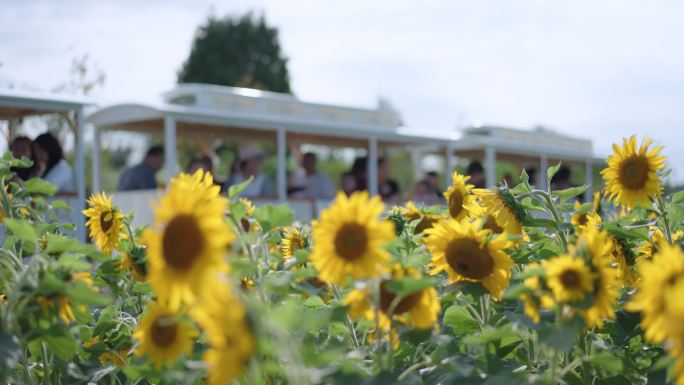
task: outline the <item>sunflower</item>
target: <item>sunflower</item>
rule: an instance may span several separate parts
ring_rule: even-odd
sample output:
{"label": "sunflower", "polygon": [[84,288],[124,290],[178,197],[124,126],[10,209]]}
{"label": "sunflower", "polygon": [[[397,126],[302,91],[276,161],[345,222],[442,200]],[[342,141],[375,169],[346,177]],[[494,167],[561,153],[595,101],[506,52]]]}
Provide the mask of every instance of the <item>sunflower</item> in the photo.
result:
{"label": "sunflower", "polygon": [[498,223],[495,217],[491,215],[486,213],[484,209],[476,203],[466,208],[469,212],[469,216],[471,220],[481,225],[481,228],[488,230],[495,234],[500,234],[505,232],[504,228]]}
{"label": "sunflower", "polygon": [[198,334],[196,330],[186,321],[182,319],[180,315],[164,304],[156,302],[148,302],[146,312],[141,319],[133,336],[139,343],[139,347],[134,354],[141,356],[146,354],[158,370],[163,366],[172,364],[183,354],[191,354],[194,341]]}
{"label": "sunflower", "polygon": [[[588,226],[596,226],[602,222],[601,218],[598,213],[600,208],[600,198],[595,194],[599,194],[598,192],[594,194],[594,203],[592,209],[588,212],[580,214],[573,214],[571,217],[571,222],[576,228],[578,232],[582,231]],[[579,201],[575,201],[574,205],[575,213],[582,206]]]}
{"label": "sunflower", "polygon": [[613,154],[608,157],[607,161],[608,167],[601,171],[606,187],[606,193],[610,200],[614,198],[616,203],[629,210],[638,205],[649,205],[649,198],[660,196],[662,192],[661,179],[657,172],[665,167],[665,157],[658,155],[662,148],[661,146],[648,150],[654,141],[646,137],[637,151],[636,135],[632,135],[629,139],[623,139],[622,148],[613,143]]}
{"label": "sunflower", "polygon": [[283,236],[281,241],[280,250],[281,254],[286,258],[294,258],[297,250],[305,249],[308,245],[308,241],[302,234],[300,229],[293,227],[289,227],[284,230]]}
{"label": "sunflower", "polygon": [[467,208],[474,203],[474,198],[472,191],[475,186],[467,183],[470,178],[471,177],[462,175],[455,171],[452,175],[452,184],[443,195],[447,202],[448,213],[451,218],[458,220],[462,219],[466,216],[468,211]]}
{"label": "sunflower", "polygon": [[587,294],[591,294],[593,287],[593,275],[589,268],[585,263],[583,259],[574,257],[569,255],[563,255],[551,259],[544,262],[547,280],[547,284],[554,294],[555,299],[560,302],[577,302],[583,300]]}
{"label": "sunflower", "polygon": [[665,315],[666,321],[664,326],[667,336],[665,344],[669,354],[675,359],[674,372],[677,378],[674,384],[679,385],[684,384],[684,304],[681,302],[684,295],[684,280],[679,279],[677,282],[667,289],[664,293]]}
{"label": "sunflower", "polygon": [[[405,268],[396,263],[392,268],[391,279],[385,279],[380,282],[379,292],[380,296],[379,322],[380,329],[389,330],[391,324],[389,316],[393,315],[399,322],[410,325],[416,328],[429,328],[436,325],[440,309],[440,303],[435,287],[426,288],[402,298],[396,303],[396,294],[390,291],[387,286],[394,279],[400,279],[406,277],[420,278],[422,274],[411,268]],[[368,284],[364,287],[353,289],[345,298],[342,304],[349,307],[349,315],[354,318],[363,317],[374,322],[376,313],[372,305],[373,299],[372,289]],[[394,310],[390,309],[394,303]]]}
{"label": "sunflower", "polygon": [[666,323],[664,293],[684,277],[684,254],[679,246],[674,246],[664,243],[651,260],[645,260],[640,267],[641,280],[636,293],[632,296],[631,300],[625,307],[628,311],[641,312],[641,326],[644,331],[644,335],[647,340],[655,344],[663,343],[667,336],[665,329]]}
{"label": "sunflower", "polygon": [[176,309],[183,303],[192,303],[201,290],[207,288],[217,271],[228,269],[223,258],[226,248],[235,237],[224,218],[228,201],[219,195],[220,188],[214,185],[211,174],[198,170],[192,177],[185,174],[171,180],[169,191],[162,199],[155,211],[155,218],[152,226],[143,233],[143,242],[147,245],[148,279],[159,298],[168,301],[171,308]]}
{"label": "sunflower", "polygon": [[445,218],[445,216],[443,215],[431,213],[423,209],[418,208],[412,201],[408,201],[405,206],[399,209],[402,214],[410,223],[419,219],[421,220],[415,225],[414,234],[422,234],[427,229],[433,227],[435,223]]}
{"label": "sunflower", "polygon": [[611,254],[614,260],[617,264],[617,268],[620,280],[625,287],[632,287],[636,285],[638,276],[635,271],[636,261],[636,257],[631,247],[624,242],[626,241],[614,236],[609,236],[612,245]]}
{"label": "sunflower", "polygon": [[112,206],[112,196],[108,197],[105,193],[93,194],[88,200],[89,208],[82,212],[88,218],[87,225],[90,230],[90,235],[95,241],[97,247],[106,253],[110,253],[119,247],[119,242],[122,237],[123,221],[123,215],[118,208]]}
{"label": "sunflower", "polygon": [[620,284],[619,273],[613,266],[613,260],[610,254],[611,246],[608,236],[604,231],[592,227],[583,232],[578,239],[577,244],[572,247],[570,251],[576,257],[584,258],[588,262],[593,274],[592,291],[591,289],[592,305],[580,313],[589,327],[600,326],[606,318],[615,319],[615,307],[618,301]]}
{"label": "sunflower", "polygon": [[482,204],[485,214],[492,216],[497,226],[501,227],[507,233],[524,237],[524,232],[522,222],[525,216],[525,211],[516,201],[508,189],[504,187],[493,189],[475,189],[473,190],[480,200]]}
{"label": "sunflower", "polygon": [[247,315],[243,306],[234,295],[230,287],[222,282],[217,287],[212,296],[206,298],[201,305],[193,310],[192,316],[197,321],[207,334],[209,348],[202,357],[208,368],[208,377],[207,381],[209,385],[230,383],[233,379],[240,375],[247,363],[254,353],[255,349],[255,340],[251,329],[247,321]]}
{"label": "sunflower", "polygon": [[[519,299],[523,301],[523,306],[524,314],[528,316],[534,323],[539,323],[540,319],[540,308],[551,309],[554,305],[554,299],[548,294],[541,292],[541,280],[539,276],[533,276],[523,280],[523,285],[532,291],[530,292],[519,295]],[[525,272],[541,268],[541,265],[537,263],[531,263],[526,266]]]}
{"label": "sunflower", "polygon": [[433,276],[443,271],[447,272],[450,283],[464,281],[479,282],[491,293],[493,298],[500,299],[509,282],[513,261],[504,249],[510,246],[506,233],[489,238],[490,231],[479,229],[478,224],[448,219],[437,224],[431,229],[427,230],[426,244],[432,255],[432,268],[430,272]]}
{"label": "sunflower", "polygon": [[256,209],[252,201],[248,199],[243,197],[238,199],[239,203],[245,207],[245,211],[243,216],[240,220],[240,225],[245,233],[254,232],[258,230],[259,226],[258,221],[249,219],[254,215]]}
{"label": "sunflower", "polygon": [[131,348],[127,348],[125,349],[121,349],[113,351],[106,352],[99,355],[98,359],[102,365],[106,365],[111,362],[111,363],[120,368],[124,367],[126,364],[127,356]]}
{"label": "sunflower", "polygon": [[36,300],[45,314],[49,314],[52,310],[57,309],[59,318],[66,324],[76,321],[76,318],[73,312],[72,305],[70,301],[66,296],[62,295],[57,295],[55,296],[38,296]]}
{"label": "sunflower", "polygon": [[[44,313],[47,314],[56,309],[59,317],[66,325],[77,320],[73,311],[74,305],[79,313],[84,313],[87,311],[87,307],[83,305],[75,305],[70,298],[63,294],[54,294],[46,296],[37,296],[37,302],[41,307]],[[93,292],[99,292],[99,288],[93,283],[91,272],[76,272],[71,274],[69,281],[70,284],[83,283]]]}
{"label": "sunflower", "polygon": [[321,280],[331,283],[343,283],[346,276],[351,275],[354,279],[372,278],[387,270],[387,266],[390,256],[381,246],[394,238],[394,229],[391,222],[378,219],[384,208],[379,196],[371,198],[366,191],[353,193],[349,198],[343,193],[338,193],[335,202],[327,209],[322,212],[320,221],[313,223],[313,248],[310,259],[314,266],[318,270]]}
{"label": "sunflower", "polygon": [[[650,240],[646,241],[638,247],[636,251],[638,255],[637,260],[637,265],[639,265],[643,260],[652,258],[656,254],[660,248],[660,245],[667,242],[666,238],[661,229],[655,226],[650,226]],[[682,234],[682,230],[678,230],[672,234],[672,240],[677,241],[681,238]]]}
{"label": "sunflower", "polygon": [[135,281],[142,282],[146,281],[147,271],[147,265],[144,259],[144,255],[140,255],[139,257],[135,257],[130,253],[125,253],[125,254],[118,263],[119,271],[126,271],[130,272],[132,277]]}

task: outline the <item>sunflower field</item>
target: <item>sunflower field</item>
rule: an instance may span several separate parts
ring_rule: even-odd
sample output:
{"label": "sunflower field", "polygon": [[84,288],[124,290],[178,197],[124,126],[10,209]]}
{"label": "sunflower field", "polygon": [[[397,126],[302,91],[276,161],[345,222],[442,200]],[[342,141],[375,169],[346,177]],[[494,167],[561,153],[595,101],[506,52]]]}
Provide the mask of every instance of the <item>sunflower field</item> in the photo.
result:
{"label": "sunflower field", "polygon": [[[284,205],[255,206],[239,195],[246,185],[232,186],[224,196],[209,173],[182,174],[171,180],[162,198],[154,204],[155,220],[144,228],[132,228],[132,213],[121,212],[106,194],[93,194],[84,213],[92,244],[70,237],[75,225],[58,222],[53,210],[67,205],[50,197],[55,187],[37,179],[17,184],[10,169],[30,165],[6,155],[0,161],[0,204],[0,383],[17,384],[480,384],[684,384],[684,253],[680,247],[684,217],[684,191],[664,197],[665,159],[650,140],[632,137],[615,146],[602,173],[607,188],[594,194],[593,202],[581,204],[577,199],[589,186],[554,191],[532,187],[524,170],[519,185],[476,190],[466,176],[455,174],[445,195],[446,206],[420,207],[410,202],[401,207],[385,207],[380,199],[363,192],[342,194],[312,223],[293,222],[291,209]],[[559,165],[547,169],[548,182],[559,169]]]}

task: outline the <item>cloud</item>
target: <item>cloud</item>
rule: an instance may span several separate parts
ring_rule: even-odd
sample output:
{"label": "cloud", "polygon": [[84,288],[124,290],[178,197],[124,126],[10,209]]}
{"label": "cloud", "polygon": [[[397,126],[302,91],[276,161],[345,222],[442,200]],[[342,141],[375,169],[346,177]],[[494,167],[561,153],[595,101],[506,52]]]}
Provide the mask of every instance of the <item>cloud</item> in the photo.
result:
{"label": "cloud", "polygon": [[[99,96],[111,100],[154,100],[160,92],[172,88],[178,68],[187,56],[195,29],[213,10],[217,15],[240,14],[252,9],[264,13],[269,21],[280,28],[281,42],[289,58],[294,90],[299,97],[315,101],[372,106],[380,95],[391,100],[411,126],[448,130],[469,120],[526,128],[541,123],[566,133],[591,138],[599,149],[605,149],[628,133],[647,134],[666,146],[671,165],[684,164],[684,145],[682,141],[684,113],[679,104],[684,96],[684,39],[684,25],[679,20],[684,4],[672,1],[646,3],[639,1],[493,1],[337,1],[234,1],[229,3],[208,1],[96,2],[69,0],[57,3],[45,0],[14,1],[0,4],[0,62],[0,82],[10,80],[47,87],[67,75],[70,58],[79,52],[89,52],[108,75],[106,87]],[[684,180],[684,170],[675,169],[675,179]]]}

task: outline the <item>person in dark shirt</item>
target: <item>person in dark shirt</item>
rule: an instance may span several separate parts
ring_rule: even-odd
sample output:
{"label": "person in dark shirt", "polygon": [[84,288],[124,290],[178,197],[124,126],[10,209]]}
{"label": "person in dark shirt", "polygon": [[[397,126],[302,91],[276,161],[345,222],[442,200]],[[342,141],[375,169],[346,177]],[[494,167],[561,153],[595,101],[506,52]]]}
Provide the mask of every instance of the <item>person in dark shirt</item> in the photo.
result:
{"label": "person in dark shirt", "polygon": [[398,201],[400,198],[400,189],[398,183],[394,180],[390,178],[389,171],[386,160],[383,158],[378,159],[378,192],[381,197],[385,200],[390,201]]}
{"label": "person in dark shirt", "polygon": [[443,195],[442,191],[440,187],[439,176],[437,172],[433,171],[430,171],[426,173],[424,180],[428,182],[430,188],[433,195],[439,199],[443,199]]}
{"label": "person in dark shirt", "polygon": [[481,163],[477,161],[472,161],[468,166],[466,170],[466,175],[470,176],[468,183],[473,184],[477,188],[485,188],[485,178],[484,171],[483,167]]}
{"label": "person in dark shirt", "polygon": [[164,149],[160,146],[152,146],[147,152],[143,162],[124,171],[119,180],[118,191],[122,191],[153,189],[157,188],[157,184],[155,176],[158,171],[164,166]]}

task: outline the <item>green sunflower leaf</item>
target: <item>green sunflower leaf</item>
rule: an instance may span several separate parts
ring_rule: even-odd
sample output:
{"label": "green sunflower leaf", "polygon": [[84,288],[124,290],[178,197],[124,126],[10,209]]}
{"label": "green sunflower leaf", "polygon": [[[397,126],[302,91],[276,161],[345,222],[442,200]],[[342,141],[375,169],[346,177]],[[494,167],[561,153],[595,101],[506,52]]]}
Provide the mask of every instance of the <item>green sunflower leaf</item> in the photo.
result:
{"label": "green sunflower leaf", "polygon": [[566,189],[552,192],[552,195],[559,198],[561,203],[565,202],[569,199],[576,196],[583,194],[589,187],[587,184],[582,186],[573,187]]}
{"label": "green sunflower leaf", "polygon": [[57,187],[51,183],[39,178],[34,178],[27,181],[24,186],[24,190],[29,193],[38,194],[42,194],[50,196],[54,195],[57,191]]}
{"label": "green sunflower leaf", "polygon": [[34,243],[37,241],[37,234],[35,229],[28,221],[17,219],[9,218],[5,218],[4,222],[7,227],[10,231],[12,233],[25,242]]}
{"label": "green sunflower leaf", "polygon": [[405,297],[418,292],[427,288],[434,286],[435,283],[433,279],[429,278],[424,278],[404,277],[406,278],[396,279],[391,281],[387,283],[386,288],[391,292],[401,296]]}

